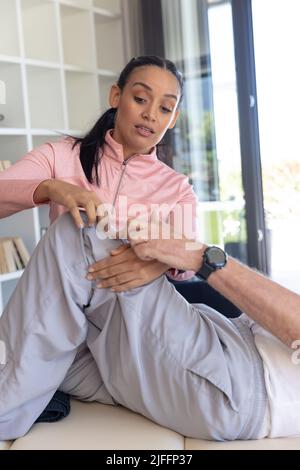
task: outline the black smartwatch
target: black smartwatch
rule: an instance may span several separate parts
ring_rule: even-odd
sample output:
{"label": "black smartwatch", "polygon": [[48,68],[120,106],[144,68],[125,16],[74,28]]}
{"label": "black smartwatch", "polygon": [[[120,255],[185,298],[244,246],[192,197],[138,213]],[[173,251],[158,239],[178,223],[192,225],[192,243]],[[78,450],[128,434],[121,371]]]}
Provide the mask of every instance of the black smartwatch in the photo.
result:
{"label": "black smartwatch", "polygon": [[200,268],[196,274],[196,276],[203,280],[207,280],[211,273],[223,268],[227,262],[227,254],[220,248],[216,246],[210,246],[204,251],[203,256],[203,262]]}

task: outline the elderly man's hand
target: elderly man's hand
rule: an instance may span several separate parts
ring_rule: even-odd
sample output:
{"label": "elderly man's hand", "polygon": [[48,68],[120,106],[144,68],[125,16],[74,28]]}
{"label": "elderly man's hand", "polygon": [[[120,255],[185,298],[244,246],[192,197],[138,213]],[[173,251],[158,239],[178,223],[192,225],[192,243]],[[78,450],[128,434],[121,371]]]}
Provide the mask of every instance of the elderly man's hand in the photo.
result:
{"label": "elderly man's hand", "polygon": [[155,259],[161,262],[178,269],[196,271],[200,268],[203,252],[206,246],[201,243],[194,240],[189,240],[182,235],[175,232],[173,226],[160,220],[155,212],[153,213],[150,220],[135,219],[129,223],[128,232],[129,238],[131,245],[138,257],[144,260],[148,260]]}

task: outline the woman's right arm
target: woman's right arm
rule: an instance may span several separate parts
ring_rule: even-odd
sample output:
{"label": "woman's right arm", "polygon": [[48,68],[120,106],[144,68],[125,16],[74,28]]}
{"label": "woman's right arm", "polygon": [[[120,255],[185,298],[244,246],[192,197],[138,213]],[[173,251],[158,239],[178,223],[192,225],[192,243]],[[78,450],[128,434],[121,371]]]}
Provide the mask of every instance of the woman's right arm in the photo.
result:
{"label": "woman's right arm", "polygon": [[96,222],[97,216],[97,207],[102,203],[94,192],[78,186],[60,180],[50,179],[51,180],[46,180],[40,183],[33,195],[34,204],[39,204],[51,201],[63,206],[68,209],[77,227],[80,228],[84,226],[80,214],[79,207],[85,210],[88,220],[88,224],[92,225]]}
{"label": "woman's right arm", "polygon": [[33,195],[35,190],[41,182],[54,177],[54,153],[51,145],[45,144],[38,148],[31,151],[16,163],[4,171],[0,172],[0,218],[4,218],[20,211],[34,207],[36,205],[33,199]]}
{"label": "woman's right arm", "polygon": [[0,218],[6,217],[20,211],[51,201],[67,208],[70,212],[78,228],[82,226],[82,221],[79,211],[79,207],[82,207],[86,212],[89,224],[93,224],[96,220],[96,214],[97,206],[102,203],[94,192],[72,184],[59,180],[55,179],[55,157],[53,148],[51,144],[45,144],[40,147],[31,151],[15,164],[6,170],[0,173]]}

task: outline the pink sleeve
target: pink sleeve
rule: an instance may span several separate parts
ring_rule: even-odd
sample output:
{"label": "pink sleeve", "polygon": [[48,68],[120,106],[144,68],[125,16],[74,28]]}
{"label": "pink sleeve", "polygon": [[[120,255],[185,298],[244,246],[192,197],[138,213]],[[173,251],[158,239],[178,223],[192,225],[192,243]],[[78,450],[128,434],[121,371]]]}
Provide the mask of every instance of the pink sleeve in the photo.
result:
{"label": "pink sleeve", "polygon": [[[197,222],[196,218],[197,208],[197,197],[193,190],[192,186],[188,182],[187,178],[183,180],[183,181],[180,193],[181,193],[181,199],[177,202],[177,206],[179,206],[183,215],[182,219],[184,224],[184,228],[180,226],[177,230],[176,229],[176,222],[174,227],[177,232],[181,230],[186,237],[192,239],[197,237]],[[166,274],[170,279],[178,281],[183,281],[191,278],[195,275],[194,271],[182,271],[175,268],[171,268]],[[174,212],[170,218],[170,222],[174,225]]]}
{"label": "pink sleeve", "polygon": [[43,181],[49,179],[54,178],[54,152],[51,144],[45,144],[28,153],[16,163],[4,171],[0,172],[0,218],[3,218],[22,210],[31,208],[37,205],[33,201],[33,194],[38,185]]}

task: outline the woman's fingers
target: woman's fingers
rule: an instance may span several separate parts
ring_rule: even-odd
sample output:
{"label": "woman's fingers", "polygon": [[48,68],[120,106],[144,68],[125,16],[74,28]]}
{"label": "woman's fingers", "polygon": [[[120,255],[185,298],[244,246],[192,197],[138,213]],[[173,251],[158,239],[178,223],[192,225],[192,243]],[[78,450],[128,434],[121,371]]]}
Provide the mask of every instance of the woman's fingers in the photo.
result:
{"label": "woman's fingers", "polygon": [[124,249],[121,253],[116,254],[115,256],[111,256],[111,255],[107,257],[97,261],[91,265],[89,267],[88,271],[91,272],[97,272],[106,269],[110,268],[117,265],[118,266],[127,263],[128,266],[132,266],[134,261],[138,260],[138,258],[135,254],[133,250],[129,247],[128,249]]}
{"label": "woman's fingers", "polygon": [[112,278],[118,276],[118,274],[121,274],[132,271],[130,270],[132,269],[128,266],[123,264],[119,264],[116,266],[109,267],[101,270],[98,270],[88,274],[87,278],[90,280],[97,279],[105,279]]}
{"label": "woman's fingers", "polygon": [[138,283],[137,279],[136,278],[136,274],[131,272],[127,272],[125,273],[119,274],[113,277],[106,279],[101,279],[97,285],[98,288],[113,288],[118,287],[122,285],[128,285],[128,283],[136,282]]}
{"label": "woman's fingers", "polygon": [[85,206],[87,218],[88,218],[88,224],[89,226],[93,226],[96,222],[97,213],[97,206],[96,206],[94,201],[92,200],[88,200]]}
{"label": "woman's fingers", "polygon": [[84,224],[82,218],[81,218],[79,209],[77,206],[73,206],[75,207],[69,208],[69,210],[71,215],[74,221],[76,226],[79,228],[83,228],[84,226]]}
{"label": "woman's fingers", "polygon": [[131,247],[130,246],[129,244],[123,244],[121,245],[117,248],[113,250],[112,249],[110,253],[113,257],[114,256],[118,255],[122,253]]}
{"label": "woman's fingers", "polygon": [[88,272],[87,278],[90,280],[97,279],[105,279],[110,278],[122,273],[131,272],[138,272],[139,270],[140,262],[127,261],[123,261],[119,260],[116,264],[114,259],[111,257],[100,261],[94,264],[93,267],[89,267]]}
{"label": "woman's fingers", "polygon": [[146,281],[142,281],[139,279],[135,279],[130,281],[111,287],[111,291],[120,293],[121,292],[125,292],[141,286],[146,284],[147,283]]}
{"label": "woman's fingers", "polygon": [[[81,192],[81,196],[78,201],[77,198],[74,200],[74,204],[76,204],[77,209],[80,207],[84,209],[87,219],[87,225],[92,226],[96,224],[97,218],[97,208],[101,201],[97,198],[96,194],[90,191],[87,191],[83,194],[83,198]],[[74,219],[77,227],[79,222],[78,216],[78,212],[81,221],[80,226],[84,226],[82,219],[81,220],[79,209],[77,213],[77,211],[73,208],[69,210],[74,212]]]}

